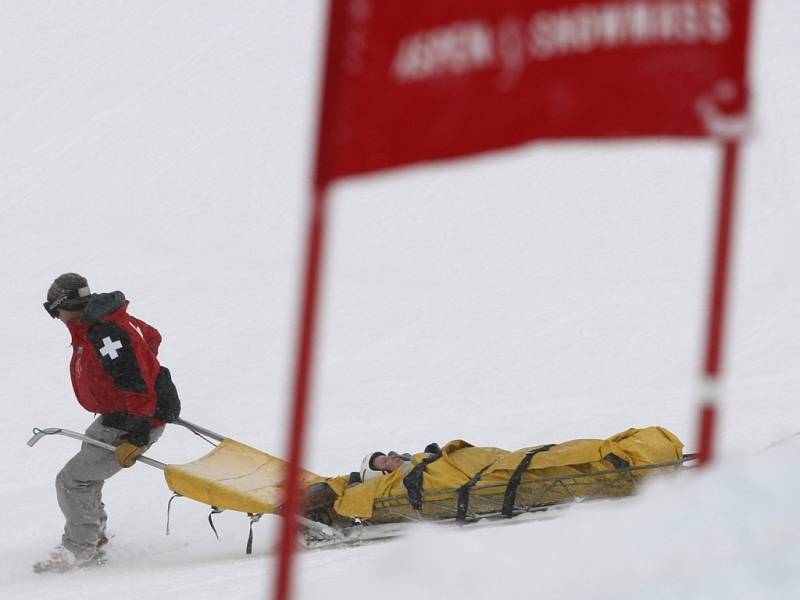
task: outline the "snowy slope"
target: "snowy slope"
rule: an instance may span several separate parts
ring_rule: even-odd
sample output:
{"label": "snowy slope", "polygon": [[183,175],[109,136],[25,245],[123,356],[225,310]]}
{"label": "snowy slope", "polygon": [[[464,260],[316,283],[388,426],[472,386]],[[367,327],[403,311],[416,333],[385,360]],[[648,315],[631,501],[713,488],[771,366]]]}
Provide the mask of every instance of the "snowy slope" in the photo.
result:
{"label": "snowy slope", "polygon": [[[288,395],[323,18],[321,2],[108,1],[60,3],[6,0],[0,21],[0,296],[6,308],[2,381],[6,443],[0,466],[0,506],[6,525],[0,552],[2,598],[80,598],[89,584],[97,597],[263,598],[274,576],[274,519],[256,525],[256,555],[245,557],[246,519],[234,514],[218,515],[219,543],[206,525],[206,508],[181,499],[173,503],[170,537],[163,536],[168,491],[159,473],[141,465],[111,480],[105,490],[117,554],[104,568],[56,577],[34,576],[29,567],[59,541],[62,524],[52,479],[76,446],[70,439],[45,440],[33,450],[24,445],[32,426],[61,426],[82,431],[91,419],[73,401],[67,373],[68,335],[39,308],[48,283],[64,270],[84,272],[95,290],[124,289],[134,314],[157,325],[165,336],[162,361],[173,369],[189,419],[275,454],[284,455]],[[412,450],[454,438],[510,448],[582,437],[604,437],[631,426],[664,425],[695,447],[695,404],[718,153],[709,143],[540,144],[507,154],[344,183],[334,190],[308,467],[325,475],[351,471],[370,449]],[[797,438],[761,451],[800,429],[800,307],[798,219],[800,120],[795,116],[800,80],[795,58],[800,7],[795,0],[760,0],[752,55],[757,127],[744,153],[720,468],[701,475],[664,482],[624,506],[585,506],[555,521],[447,535],[424,530],[402,542],[303,554],[298,561],[298,596],[368,597],[371,583],[389,597],[487,596],[497,590],[514,599],[548,591],[564,598],[786,598],[800,596],[796,470]],[[161,461],[182,462],[206,452],[205,442],[173,427],[150,453]]]}

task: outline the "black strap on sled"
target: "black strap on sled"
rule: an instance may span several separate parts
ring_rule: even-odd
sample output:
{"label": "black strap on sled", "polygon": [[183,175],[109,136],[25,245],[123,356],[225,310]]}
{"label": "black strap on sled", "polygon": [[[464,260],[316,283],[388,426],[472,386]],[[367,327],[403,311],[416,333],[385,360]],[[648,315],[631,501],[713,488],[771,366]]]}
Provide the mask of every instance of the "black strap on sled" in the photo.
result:
{"label": "black strap on sled", "polygon": [[536,454],[547,451],[555,445],[549,444],[534,449],[527,452],[514,471],[506,487],[502,509],[502,515],[507,518],[512,518],[519,485],[533,458]]}
{"label": "black strap on sled", "polygon": [[[253,524],[259,521],[263,515],[258,513],[246,513],[250,519],[249,532],[246,548],[246,554],[252,554],[253,536]],[[224,509],[219,509],[218,507],[212,506],[208,518],[209,524],[217,539],[220,539],[218,532],[213,522],[213,515],[222,513]],[[170,535],[170,513],[172,501],[176,498],[183,496],[175,492],[168,502],[166,531],[166,535]]]}
{"label": "black strap on sled", "polygon": [[250,518],[249,534],[246,547],[246,554],[252,554],[253,532],[253,524],[259,521],[262,515],[262,514],[247,513]]}
{"label": "black strap on sled", "polygon": [[410,473],[404,477],[403,482],[407,490],[409,501],[413,509],[418,510],[422,509],[423,477],[424,471],[427,465],[441,457],[443,453],[439,452],[432,455],[422,460],[421,462],[414,466]]}
{"label": "black strap on sled", "polygon": [[166,529],[166,535],[170,535],[170,517],[171,505],[173,500],[178,497],[182,497],[182,495],[178,493],[174,493],[168,502],[167,514]]}
{"label": "black strap on sled", "polygon": [[493,464],[490,464],[485,466],[466,483],[458,489],[458,495],[456,521],[463,523],[466,521],[466,515],[469,503],[469,495],[471,490],[478,481],[479,481],[483,474]]}
{"label": "black strap on sled", "polygon": [[621,470],[630,468],[630,462],[612,453],[610,453],[602,458],[612,464],[612,465],[616,470]]}
{"label": "black strap on sled", "polygon": [[209,524],[218,541],[220,539],[217,531],[214,525],[212,518],[214,514],[218,514],[223,512],[223,510],[216,507],[212,505],[212,509],[209,514],[208,519]]}

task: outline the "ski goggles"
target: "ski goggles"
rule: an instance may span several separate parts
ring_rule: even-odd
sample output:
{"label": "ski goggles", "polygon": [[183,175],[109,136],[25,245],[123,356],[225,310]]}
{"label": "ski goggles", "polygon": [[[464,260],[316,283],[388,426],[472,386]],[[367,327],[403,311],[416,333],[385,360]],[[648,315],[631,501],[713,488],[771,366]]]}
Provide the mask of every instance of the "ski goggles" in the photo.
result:
{"label": "ski goggles", "polygon": [[68,310],[80,310],[85,306],[91,293],[89,287],[85,287],[75,290],[69,290],[55,298],[53,301],[42,303],[45,310],[53,319],[57,318],[59,309]]}

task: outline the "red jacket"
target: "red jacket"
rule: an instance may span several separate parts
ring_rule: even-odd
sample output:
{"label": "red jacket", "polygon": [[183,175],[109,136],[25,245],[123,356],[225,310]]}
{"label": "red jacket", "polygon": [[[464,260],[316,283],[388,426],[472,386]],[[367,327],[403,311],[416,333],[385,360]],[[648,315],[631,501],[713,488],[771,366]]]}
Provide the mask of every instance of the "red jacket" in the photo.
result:
{"label": "red jacket", "polygon": [[[121,291],[107,294],[94,294],[79,321],[66,324],[72,336],[73,355],[70,366],[72,385],[79,403],[88,411],[101,414],[124,413],[141,417],[154,417],[157,399],[155,382],[161,368],[157,356],[162,337],[155,328],[127,313],[127,301]],[[162,421],[153,418],[152,427],[164,425]]]}

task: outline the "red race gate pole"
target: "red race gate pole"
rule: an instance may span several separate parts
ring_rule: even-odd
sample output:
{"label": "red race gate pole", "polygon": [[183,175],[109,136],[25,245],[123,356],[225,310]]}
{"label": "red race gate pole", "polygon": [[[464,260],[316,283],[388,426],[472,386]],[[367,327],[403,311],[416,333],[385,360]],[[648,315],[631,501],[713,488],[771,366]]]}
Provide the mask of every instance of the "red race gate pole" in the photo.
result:
{"label": "red race gate pole", "polygon": [[721,372],[724,344],[726,310],[735,203],[735,188],[739,150],[739,140],[725,140],[722,147],[723,156],[719,194],[713,269],[709,298],[706,337],[706,345],[700,406],[699,447],[699,463],[703,465],[711,462],[713,458],[717,425],[717,402],[720,394]]}
{"label": "red race gate pole", "polygon": [[300,492],[300,471],[304,456],[305,431],[315,338],[315,328],[324,237],[326,226],[326,188],[315,188],[308,228],[307,246],[301,327],[297,350],[288,463],[284,503],[282,509],[282,526],[279,557],[274,596],[275,600],[288,600],[291,596],[292,573],[297,531],[296,515],[302,511],[303,498]]}

